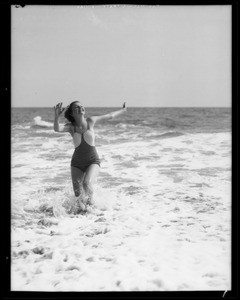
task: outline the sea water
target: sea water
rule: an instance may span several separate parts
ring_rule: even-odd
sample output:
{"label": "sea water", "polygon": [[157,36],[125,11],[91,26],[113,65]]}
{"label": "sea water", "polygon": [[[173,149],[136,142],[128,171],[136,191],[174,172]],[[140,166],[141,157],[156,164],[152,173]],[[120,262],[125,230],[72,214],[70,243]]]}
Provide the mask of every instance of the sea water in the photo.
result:
{"label": "sea water", "polygon": [[[94,199],[95,205],[92,211],[78,215],[70,214],[68,208],[75,203],[70,172],[70,163],[74,148],[70,134],[53,132],[54,108],[13,108],[11,122],[11,248],[12,252],[11,285],[12,290],[81,291],[206,290],[225,290],[231,288],[231,242],[231,108],[155,108],[129,108],[126,113],[113,120],[105,121],[95,125],[96,145],[101,161],[101,170],[94,188]],[[116,110],[118,108],[86,108],[87,116],[100,115]],[[60,123],[64,124],[66,120],[61,116]]]}

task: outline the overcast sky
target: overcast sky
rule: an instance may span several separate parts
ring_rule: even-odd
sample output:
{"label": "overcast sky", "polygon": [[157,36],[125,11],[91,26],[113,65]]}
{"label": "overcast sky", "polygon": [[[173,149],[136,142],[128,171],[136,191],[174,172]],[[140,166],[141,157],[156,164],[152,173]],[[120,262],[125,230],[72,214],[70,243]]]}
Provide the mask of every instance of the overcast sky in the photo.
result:
{"label": "overcast sky", "polygon": [[28,5],[23,8],[12,6],[12,107],[51,107],[60,101],[66,105],[73,101],[78,100],[87,107],[95,106],[112,107],[119,107],[125,100],[129,107],[153,106],[172,107],[220,106],[231,107],[231,6],[97,6],[52,6]]}

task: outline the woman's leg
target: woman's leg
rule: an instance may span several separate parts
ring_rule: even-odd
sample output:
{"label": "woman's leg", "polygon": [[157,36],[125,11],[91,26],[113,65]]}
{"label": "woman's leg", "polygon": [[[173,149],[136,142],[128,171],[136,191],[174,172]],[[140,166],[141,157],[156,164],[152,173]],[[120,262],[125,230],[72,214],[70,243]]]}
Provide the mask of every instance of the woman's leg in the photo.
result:
{"label": "woman's leg", "polygon": [[83,182],[83,187],[88,197],[89,204],[94,204],[92,203],[93,193],[93,185],[95,182],[97,176],[98,176],[100,168],[99,165],[95,164],[93,164],[89,166],[85,173],[85,176]]}
{"label": "woman's leg", "polygon": [[84,197],[85,192],[84,192],[82,183],[83,183],[84,172],[83,172],[79,169],[75,167],[71,167],[71,171],[72,181],[74,193],[77,198],[77,204],[80,209],[84,211],[86,209],[85,204],[82,203],[82,201]]}
{"label": "woman's leg", "polygon": [[73,167],[71,165],[71,174],[73,187],[74,193],[76,197],[79,197],[82,192],[82,183],[84,174],[79,168]]}

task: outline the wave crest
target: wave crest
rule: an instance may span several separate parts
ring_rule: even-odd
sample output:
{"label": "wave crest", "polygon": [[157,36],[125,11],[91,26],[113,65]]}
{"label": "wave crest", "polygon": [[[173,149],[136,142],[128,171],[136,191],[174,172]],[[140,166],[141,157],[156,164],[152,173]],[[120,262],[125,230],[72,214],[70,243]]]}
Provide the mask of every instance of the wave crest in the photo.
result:
{"label": "wave crest", "polygon": [[45,121],[43,121],[41,116],[36,116],[35,118],[34,116],[33,123],[32,127],[36,127],[47,128],[52,128],[53,126],[53,124],[49,122]]}
{"label": "wave crest", "polygon": [[183,132],[173,131],[168,131],[160,134],[156,134],[148,136],[146,137],[153,139],[151,138],[163,139],[172,138],[180,136],[185,135]]}

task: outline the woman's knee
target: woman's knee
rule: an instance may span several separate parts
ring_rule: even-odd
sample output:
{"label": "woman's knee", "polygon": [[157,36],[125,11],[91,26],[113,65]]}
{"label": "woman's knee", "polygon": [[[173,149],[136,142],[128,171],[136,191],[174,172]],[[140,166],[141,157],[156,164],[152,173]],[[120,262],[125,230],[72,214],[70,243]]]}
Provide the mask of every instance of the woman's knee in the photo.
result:
{"label": "woman's knee", "polygon": [[80,192],[79,189],[74,189],[74,193],[76,197],[79,197],[80,196]]}
{"label": "woman's knee", "polygon": [[73,187],[74,193],[76,197],[80,196],[81,188],[80,189],[80,184],[81,184],[79,180],[73,180]]}
{"label": "woman's knee", "polygon": [[81,191],[80,192],[81,188],[81,184],[83,177],[83,172],[77,168],[73,167],[71,167],[71,172],[73,188],[75,195],[79,195]]}
{"label": "woman's knee", "polygon": [[92,184],[90,179],[89,178],[85,178],[83,182],[83,186],[85,190],[92,190]]}

